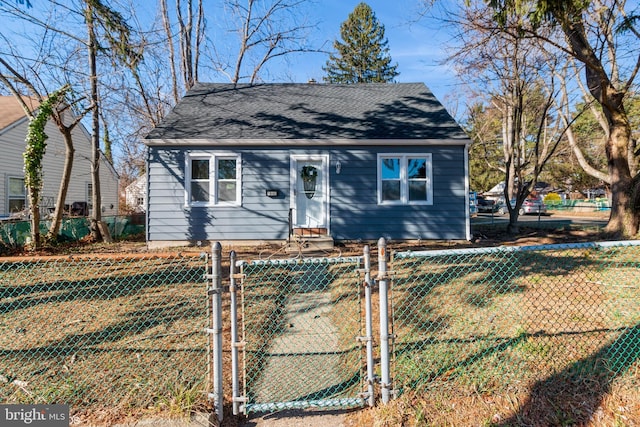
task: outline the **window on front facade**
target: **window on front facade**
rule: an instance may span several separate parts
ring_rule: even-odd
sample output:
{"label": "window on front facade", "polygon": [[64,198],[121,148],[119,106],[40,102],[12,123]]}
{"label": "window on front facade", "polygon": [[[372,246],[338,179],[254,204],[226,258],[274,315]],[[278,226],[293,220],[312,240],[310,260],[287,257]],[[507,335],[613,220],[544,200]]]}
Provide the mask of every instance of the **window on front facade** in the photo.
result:
{"label": "window on front facade", "polygon": [[26,190],[23,178],[13,177],[8,177],[8,203],[9,213],[19,212],[25,209],[26,205]]}
{"label": "window on front facade", "polygon": [[380,204],[432,204],[431,159],[431,154],[413,154],[409,155],[387,154],[378,156],[378,199]]}
{"label": "window on front facade", "polygon": [[208,159],[191,159],[191,174],[190,193],[191,195],[190,202],[210,202],[210,166],[209,168],[210,163]]}
{"label": "window on front facade", "polygon": [[239,192],[240,188],[239,183],[239,169],[240,161],[239,157],[233,156],[203,155],[189,155],[187,164],[188,176],[187,191],[187,204],[195,206],[222,205],[238,205],[240,199]]}
{"label": "window on front facade", "polygon": [[217,161],[217,196],[219,203],[236,203],[237,199],[237,167],[235,158],[218,158]]}

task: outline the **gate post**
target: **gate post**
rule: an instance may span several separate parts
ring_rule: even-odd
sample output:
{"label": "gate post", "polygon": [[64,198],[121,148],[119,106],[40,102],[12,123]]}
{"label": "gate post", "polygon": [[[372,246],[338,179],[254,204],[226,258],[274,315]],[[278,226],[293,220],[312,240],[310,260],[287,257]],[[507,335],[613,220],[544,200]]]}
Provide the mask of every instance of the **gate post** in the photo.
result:
{"label": "gate post", "polygon": [[381,388],[381,394],[382,402],[386,404],[390,399],[391,390],[389,338],[388,299],[389,288],[388,283],[387,256],[387,244],[384,238],[378,239],[378,271],[380,318],[380,356]]}
{"label": "gate post", "polygon": [[240,407],[239,376],[238,349],[237,306],[236,268],[236,252],[231,250],[230,257],[230,306],[231,328],[231,350],[232,372],[232,392],[233,414],[238,416]]}
{"label": "gate post", "polygon": [[365,293],[365,320],[367,371],[368,404],[372,408],[375,404],[374,386],[375,378],[374,372],[373,349],[372,313],[371,293],[372,295],[371,284],[371,264],[370,249],[369,245],[365,245],[363,250],[364,256],[364,269],[365,275],[364,279]]}
{"label": "gate post", "polygon": [[212,337],[212,362],[213,384],[213,392],[208,395],[214,402],[217,417],[220,422],[223,420],[223,391],[222,362],[222,301],[221,297],[222,289],[222,274],[221,259],[222,247],[220,243],[216,242],[212,247],[212,272],[210,276],[211,284],[208,294],[211,298],[212,326],[208,331]]}

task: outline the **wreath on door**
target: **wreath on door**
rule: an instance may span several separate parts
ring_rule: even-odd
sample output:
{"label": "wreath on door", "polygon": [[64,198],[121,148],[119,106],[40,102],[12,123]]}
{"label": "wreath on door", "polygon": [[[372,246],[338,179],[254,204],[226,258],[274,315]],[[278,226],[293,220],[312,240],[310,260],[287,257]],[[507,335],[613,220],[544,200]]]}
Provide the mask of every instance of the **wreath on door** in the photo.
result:
{"label": "wreath on door", "polygon": [[308,199],[312,199],[315,193],[318,174],[318,171],[316,167],[310,165],[306,165],[302,167],[300,175],[303,181],[304,194]]}

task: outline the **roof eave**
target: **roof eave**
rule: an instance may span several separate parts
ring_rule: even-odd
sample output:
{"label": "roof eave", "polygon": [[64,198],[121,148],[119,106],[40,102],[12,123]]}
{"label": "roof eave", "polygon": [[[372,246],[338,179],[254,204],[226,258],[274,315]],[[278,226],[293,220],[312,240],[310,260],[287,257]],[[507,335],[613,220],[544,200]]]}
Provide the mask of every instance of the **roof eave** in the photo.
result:
{"label": "roof eave", "polygon": [[143,141],[146,146],[212,146],[219,147],[223,146],[232,147],[259,146],[323,146],[388,146],[392,145],[405,146],[423,146],[446,145],[456,146],[470,144],[470,138],[464,137],[458,138],[445,138],[441,139],[437,138],[427,139],[283,139],[177,139],[156,139],[150,138]]}

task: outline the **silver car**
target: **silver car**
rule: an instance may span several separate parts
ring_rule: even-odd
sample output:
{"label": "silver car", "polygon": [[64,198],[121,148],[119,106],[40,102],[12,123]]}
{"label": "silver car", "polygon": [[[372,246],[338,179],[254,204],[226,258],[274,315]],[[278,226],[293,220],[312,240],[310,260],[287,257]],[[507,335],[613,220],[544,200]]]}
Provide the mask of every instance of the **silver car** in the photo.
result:
{"label": "silver car", "polygon": [[[525,199],[519,211],[519,215],[530,214],[546,214],[547,210],[546,206],[541,200],[528,198],[529,199]],[[516,203],[515,198],[510,201],[512,207],[514,207]]]}

